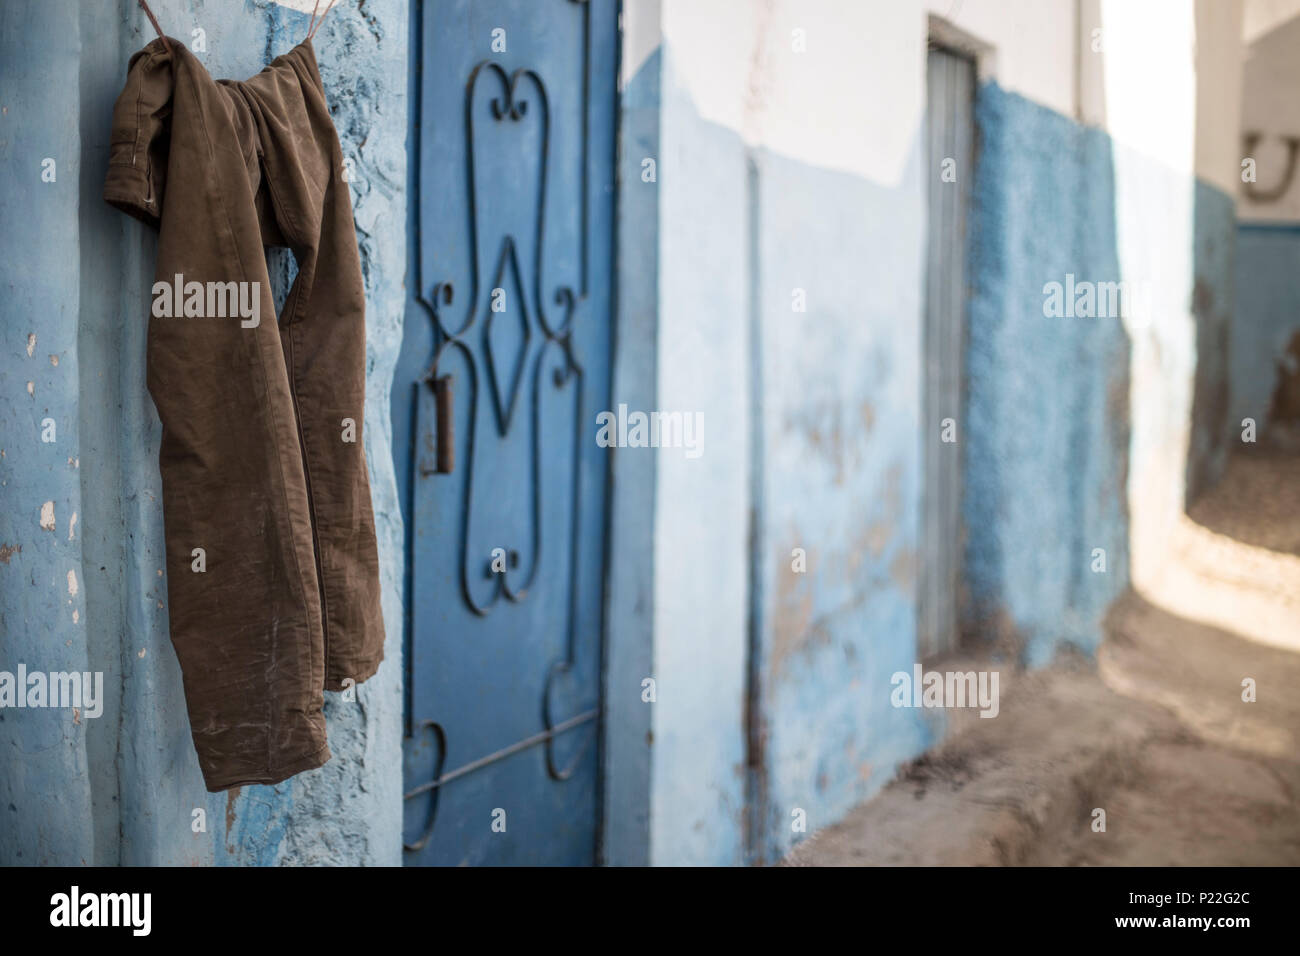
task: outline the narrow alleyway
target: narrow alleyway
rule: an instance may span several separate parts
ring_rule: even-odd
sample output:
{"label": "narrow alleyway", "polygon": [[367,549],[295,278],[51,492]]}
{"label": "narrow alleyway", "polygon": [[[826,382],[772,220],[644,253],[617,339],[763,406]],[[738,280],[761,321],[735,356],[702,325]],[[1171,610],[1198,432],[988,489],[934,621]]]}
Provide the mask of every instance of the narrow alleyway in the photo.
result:
{"label": "narrow alleyway", "polygon": [[[1151,594],[1130,593],[1113,608],[1095,669],[1088,661],[1059,660],[1052,669],[1028,674],[1003,674],[1001,715],[980,720],[964,713],[945,743],[908,765],[883,792],[838,824],[815,834],[788,856],[787,865],[965,864],[1010,865],[1223,865],[1300,863],[1300,508],[1300,457],[1258,452],[1233,458],[1222,482],[1194,504],[1170,540],[1168,561]],[[970,660],[946,662],[937,669],[969,669],[986,665]],[[1256,702],[1242,701],[1245,678],[1256,681]],[[1105,832],[1093,831],[1094,810],[1105,810]]]}

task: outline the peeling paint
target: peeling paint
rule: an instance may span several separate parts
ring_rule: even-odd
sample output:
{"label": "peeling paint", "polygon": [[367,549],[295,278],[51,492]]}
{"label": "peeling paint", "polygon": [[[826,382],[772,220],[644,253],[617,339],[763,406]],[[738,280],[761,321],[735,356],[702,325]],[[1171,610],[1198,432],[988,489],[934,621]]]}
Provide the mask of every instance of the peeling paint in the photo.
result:
{"label": "peeling paint", "polygon": [[[86,631],[69,621],[85,594],[72,598],[66,589],[68,569],[82,569],[82,543],[42,538],[37,532],[57,533],[56,508],[81,510],[81,482],[58,466],[65,448],[77,448],[79,407],[100,397],[80,397],[75,344],[88,313],[114,307],[119,287],[104,285],[93,303],[78,297],[86,277],[88,220],[82,217],[93,174],[76,175],[86,152],[103,137],[105,151],[110,117],[88,100],[93,82],[84,82],[90,38],[81,31],[82,13],[99,7],[60,0],[6,0],[0,46],[7,100],[37,107],[10,110],[2,136],[6,157],[53,155],[70,175],[54,186],[25,190],[25,163],[0,162],[1,256],[5,262],[4,303],[16,318],[5,323],[0,360],[0,428],[14,455],[1,450],[0,534],[0,559],[11,565],[12,581],[0,585],[0,651],[11,660],[41,661],[42,670],[83,673],[101,664],[88,650]],[[0,865],[69,866],[96,862],[99,804],[93,786],[102,775],[89,746],[86,715],[69,707],[49,713],[46,721],[0,719],[0,807],[9,806],[0,829]],[[43,443],[30,427],[47,417],[59,423],[60,446]],[[38,358],[55,346],[70,361],[57,377]],[[115,39],[94,37],[95,49],[111,59]],[[51,236],[58,236],[58,262],[51,262]],[[104,817],[117,810],[104,790]],[[8,20],[23,23],[20,32],[9,29]]]}
{"label": "peeling paint", "polygon": [[226,839],[229,840],[231,828],[234,824],[236,817],[236,803],[243,787],[235,787],[228,791],[225,818]]}
{"label": "peeling paint", "polygon": [[69,570],[67,573],[67,583],[69,595],[75,597],[78,592],[78,584],[75,570]]}
{"label": "peeling paint", "polygon": [[915,551],[909,548],[900,550],[895,556],[890,565],[890,572],[891,578],[898,587],[905,590],[914,588],[916,584],[917,560],[917,555]]}
{"label": "peeling paint", "polygon": [[872,431],[876,423],[876,418],[874,406],[868,401],[864,401],[860,403],[859,412],[861,422],[864,436]]}
{"label": "peeling paint", "polygon": [[[5,623],[25,622],[16,647],[38,646],[83,671],[89,637],[79,626],[82,606],[101,632],[93,652],[108,662],[134,653],[138,663],[123,670],[117,712],[67,745],[0,758],[0,793],[22,779],[33,795],[54,794],[50,807],[20,812],[21,826],[0,826],[0,861],[141,865],[326,863],[401,864],[400,629],[390,628],[389,660],[363,694],[364,705],[329,711],[332,763],[277,787],[249,787],[225,797],[203,793],[185,719],[183,687],[167,638],[161,535],[162,513],[156,475],[159,425],[145,388],[145,324],[122,318],[147,315],[153,237],[148,230],[115,219],[111,230],[76,227],[103,220],[101,155],[92,144],[107,141],[112,108],[128,58],[153,35],[135,6],[42,0],[28,36],[0,38],[5,62],[66,64],[48,90],[49,101],[67,108],[11,117],[10,146],[50,139],[88,168],[65,189],[46,190],[42,208],[71,239],[67,274],[52,294],[42,276],[40,243],[25,242],[26,219],[0,237],[14,269],[8,291],[42,305],[28,334],[14,326],[0,375],[9,374],[8,407],[31,415],[38,382],[47,413],[59,420],[61,446],[5,460],[0,485],[16,502],[0,518],[0,563],[41,586],[1,588]],[[315,41],[323,81],[344,152],[357,166],[358,239],[365,272],[367,339],[367,451],[380,544],[386,618],[401,621],[401,519],[394,488],[387,418],[392,365],[401,340],[404,303],[408,5],[402,0],[337,3]],[[185,15],[208,31],[205,65],[214,76],[247,77],[303,38],[308,16],[267,0],[187,0]],[[32,548],[30,514],[40,503],[40,528],[58,534],[55,507],[66,509],[67,539]],[[94,456],[95,482],[78,480],[78,431],[112,454]],[[198,805],[215,821],[227,809],[227,841],[220,830],[197,839],[188,826],[190,809]],[[51,344],[48,367],[70,375],[17,366]],[[112,295],[76,304],[77,288],[102,288],[111,281]],[[40,70],[14,70],[18,90],[29,96]],[[19,753],[11,745],[12,722],[0,722],[0,753]],[[97,55],[80,58],[93,37]],[[16,0],[20,8],[36,9],[37,0]]]}
{"label": "peeling paint", "polygon": [[[787,569],[779,575],[772,625],[771,669],[774,675],[783,673],[788,658],[801,650],[812,637],[812,624],[814,612],[814,596],[811,588],[805,582],[805,575],[792,571]],[[789,548],[781,553],[789,553]]]}

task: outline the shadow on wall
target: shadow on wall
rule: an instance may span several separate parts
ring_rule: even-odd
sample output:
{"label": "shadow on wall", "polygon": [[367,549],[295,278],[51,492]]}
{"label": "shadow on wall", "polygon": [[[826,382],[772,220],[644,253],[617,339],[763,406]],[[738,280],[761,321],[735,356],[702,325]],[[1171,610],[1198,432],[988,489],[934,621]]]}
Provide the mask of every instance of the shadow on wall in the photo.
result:
{"label": "shadow on wall", "polygon": [[1122,281],[1117,242],[1113,146],[1108,136],[988,82],[977,90],[975,116],[978,146],[969,235],[970,284],[966,444],[963,510],[967,533],[962,631],[964,640],[987,643],[1029,667],[1044,665],[1067,643],[1091,654],[1101,642],[1106,608],[1127,588],[1129,577],[1129,522],[1127,492],[1130,430],[1130,341],[1122,316],[1143,304],[1138,288]]}
{"label": "shadow on wall", "polygon": [[[889,781],[899,763],[926,749],[939,733],[930,713],[892,706],[892,674],[911,671],[918,658],[915,602],[920,534],[921,462],[919,452],[920,339],[924,150],[918,136],[911,144],[902,182],[893,186],[814,166],[765,149],[751,150],[755,171],[751,202],[759,223],[754,272],[760,401],[753,410],[763,435],[753,467],[760,481],[757,546],[762,557],[757,605],[765,609],[760,640],[761,767],[767,781],[765,813],[756,847],[757,859],[778,860],[793,844],[791,808],[806,810],[810,831],[838,819]],[[807,314],[790,315],[791,288],[808,288]],[[808,549],[806,574],[791,562],[796,549]]]}
{"label": "shadow on wall", "polygon": [[1300,63],[1293,54],[1300,39],[1300,16],[1279,22],[1252,41],[1245,55],[1241,108],[1244,153],[1258,162],[1255,182],[1241,185],[1235,269],[1235,314],[1230,330],[1231,404],[1228,425],[1229,441],[1239,443],[1246,418],[1256,423],[1260,443],[1282,445],[1300,451],[1300,107],[1293,93],[1300,80]]}
{"label": "shadow on wall", "polygon": [[1258,425],[1260,442],[1286,443],[1289,435],[1295,448],[1300,451],[1300,223],[1242,223],[1238,226],[1235,289],[1235,318],[1230,328],[1231,412],[1226,427],[1230,438],[1239,437],[1244,419],[1251,419]]}
{"label": "shadow on wall", "polygon": [[[1234,302],[1233,288],[1236,229],[1236,198],[1197,178],[1193,195],[1193,283],[1191,307],[1195,328],[1196,358],[1183,504],[1185,508],[1223,476],[1230,437],[1228,415],[1230,371],[1230,331]],[[1198,103],[1215,95],[1209,84],[1220,82],[1210,57],[1210,43],[1196,47],[1196,94]],[[1222,10],[1212,11],[1207,0],[1195,0],[1195,36],[1204,37],[1221,28]],[[1196,137],[1198,142],[1222,132],[1207,123],[1206,111],[1198,108]]]}
{"label": "shadow on wall", "polygon": [[1231,434],[1229,408],[1230,333],[1233,307],[1234,266],[1236,213],[1234,199],[1215,187],[1197,180],[1194,189],[1193,224],[1193,274],[1192,309],[1195,325],[1196,363],[1193,387],[1189,444],[1185,478],[1185,508],[1223,475]]}
{"label": "shadow on wall", "polygon": [[[898,764],[925,749],[933,735],[920,711],[891,707],[891,673],[911,670],[916,658],[914,604],[920,480],[918,417],[923,202],[921,144],[914,138],[898,183],[883,184],[749,145],[738,132],[705,118],[679,79],[671,52],[662,56],[664,133],[659,245],[659,403],[702,410],[707,421],[737,423],[710,438],[708,469],[668,458],[658,463],[658,549],[673,559],[655,564],[656,592],[671,596],[655,608],[655,674],[680,702],[655,706],[652,840],[655,863],[736,863],[778,860],[800,835],[831,823],[888,782]],[[737,586],[718,554],[735,555],[745,569],[749,580]]]}

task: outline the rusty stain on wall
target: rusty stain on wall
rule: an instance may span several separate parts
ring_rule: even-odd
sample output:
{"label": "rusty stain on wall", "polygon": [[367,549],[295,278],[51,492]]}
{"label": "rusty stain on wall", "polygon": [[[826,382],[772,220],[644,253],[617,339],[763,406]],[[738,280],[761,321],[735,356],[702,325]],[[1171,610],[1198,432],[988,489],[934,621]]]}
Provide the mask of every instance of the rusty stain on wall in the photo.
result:
{"label": "rusty stain on wall", "polygon": [[[772,634],[771,669],[773,675],[778,675],[783,671],[788,658],[802,649],[811,636],[813,615],[813,592],[806,582],[806,575],[793,571],[788,564],[778,576],[778,584],[773,613]],[[787,548],[781,553],[788,553],[792,549]]]}
{"label": "rusty stain on wall", "polygon": [[866,437],[876,426],[876,414],[871,402],[863,400],[858,406],[856,420],[851,409],[846,409],[838,397],[823,401],[810,403],[788,411],[784,431],[802,434],[813,456],[827,462],[833,469],[835,486],[843,486],[850,473],[862,466],[866,445]]}
{"label": "rusty stain on wall", "polygon": [[914,589],[916,582],[918,560],[916,550],[909,548],[904,548],[899,550],[891,562],[890,567],[890,576],[897,587],[905,592]]}
{"label": "rusty stain on wall", "polygon": [[226,836],[228,842],[231,829],[233,827],[236,817],[236,802],[243,787],[235,787],[228,792],[227,799],[227,806],[225,818]]}

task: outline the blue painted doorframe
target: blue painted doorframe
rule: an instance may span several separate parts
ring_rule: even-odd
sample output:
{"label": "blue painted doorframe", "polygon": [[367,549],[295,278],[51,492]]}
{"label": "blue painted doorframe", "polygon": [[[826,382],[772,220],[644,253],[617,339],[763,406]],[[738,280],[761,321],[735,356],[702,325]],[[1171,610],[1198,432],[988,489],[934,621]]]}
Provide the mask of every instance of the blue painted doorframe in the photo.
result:
{"label": "blue painted doorframe", "polygon": [[408,864],[579,864],[595,862],[599,826],[599,741],[608,458],[594,440],[596,414],[610,407],[618,12],[616,0],[427,0],[413,4],[408,291],[404,339],[393,387],[394,455],[407,530],[405,809],[405,859]]}

